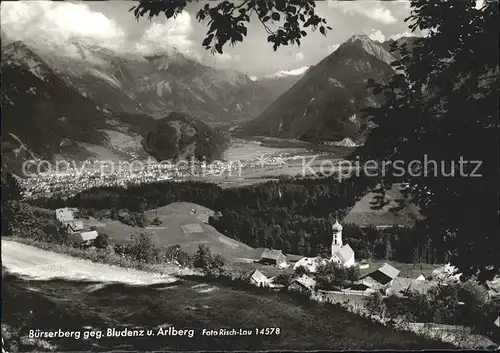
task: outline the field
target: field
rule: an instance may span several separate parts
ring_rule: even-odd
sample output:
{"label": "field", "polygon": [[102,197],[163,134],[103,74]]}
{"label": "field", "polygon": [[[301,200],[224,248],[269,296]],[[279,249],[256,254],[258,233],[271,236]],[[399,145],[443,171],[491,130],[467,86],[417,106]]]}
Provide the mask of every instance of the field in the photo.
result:
{"label": "field", "polygon": [[[328,307],[313,303],[301,303],[284,293],[247,292],[222,285],[187,281],[168,284],[144,286],[130,286],[123,284],[111,284],[96,287],[96,283],[56,280],[44,281],[26,280],[4,273],[3,304],[10,309],[3,313],[4,331],[8,332],[7,343],[27,334],[29,329],[52,330],[102,331],[104,335],[99,339],[95,337],[77,339],[73,338],[51,339],[50,344],[55,345],[57,351],[73,350],[77,351],[132,350],[165,350],[170,351],[189,350],[291,350],[392,349],[452,348],[447,345],[430,341],[410,333],[402,333],[365,320],[336,307]],[[180,329],[194,329],[194,338],[161,336],[151,337],[105,337],[107,329],[153,329],[155,334],[159,328],[170,326]],[[279,335],[225,336],[202,336],[202,330],[223,328],[252,330],[267,327],[280,328]],[[48,349],[39,348],[35,351],[45,351]],[[25,345],[20,351],[29,350]]]}
{"label": "field", "polygon": [[[255,256],[255,250],[247,245],[236,241],[220,233],[206,222],[213,211],[201,206],[195,204],[184,202],[179,202],[145,212],[145,216],[150,220],[157,218],[161,221],[161,225],[157,226],[152,226],[145,228],[133,227],[114,220],[104,219],[97,224],[96,220],[90,220],[85,222],[88,226],[95,225],[99,231],[108,235],[112,244],[124,244],[130,242],[130,236],[145,232],[151,234],[151,239],[159,248],[164,249],[174,245],[180,245],[183,250],[189,253],[194,253],[197,251],[199,244],[207,244],[214,253],[220,254],[229,259],[236,257],[250,257]],[[196,209],[195,213],[191,213],[191,209]]]}
{"label": "field", "polygon": [[399,206],[397,200],[402,198],[400,187],[395,185],[391,189],[386,191],[385,202],[389,203],[380,209],[372,209],[371,203],[373,199],[377,194],[373,192],[369,192],[356,203],[346,216],[344,220],[345,223],[352,223],[361,226],[384,226],[397,225],[412,226],[417,219],[421,217],[417,206],[413,204],[407,205],[397,212],[392,212],[391,208]]}

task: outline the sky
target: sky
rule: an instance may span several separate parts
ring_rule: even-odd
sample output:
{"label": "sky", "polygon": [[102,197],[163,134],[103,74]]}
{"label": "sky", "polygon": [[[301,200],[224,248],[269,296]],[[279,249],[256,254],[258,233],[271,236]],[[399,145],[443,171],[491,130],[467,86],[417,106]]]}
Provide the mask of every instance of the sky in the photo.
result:
{"label": "sky", "polygon": [[1,29],[10,39],[36,42],[40,45],[52,46],[76,39],[87,40],[119,52],[138,52],[144,55],[157,54],[173,48],[188,56],[208,65],[233,69],[258,77],[274,73],[281,70],[291,70],[315,64],[331,53],[342,43],[355,34],[368,34],[373,40],[382,41],[412,34],[404,20],[410,13],[409,2],[396,0],[392,1],[359,0],[353,1],[316,1],[316,10],[319,15],[325,18],[332,29],[325,37],[316,31],[309,30],[300,47],[296,46],[279,47],[277,51],[273,51],[272,44],[267,42],[267,34],[259,21],[253,21],[248,24],[248,33],[243,42],[232,47],[226,46],[223,54],[213,55],[202,46],[202,42],[206,35],[207,28],[205,23],[199,23],[196,18],[196,11],[204,5],[205,1],[191,3],[176,19],[168,19],[162,14],[150,22],[146,17],[137,21],[130,9],[136,1],[66,1],[62,2],[36,1],[1,1]]}

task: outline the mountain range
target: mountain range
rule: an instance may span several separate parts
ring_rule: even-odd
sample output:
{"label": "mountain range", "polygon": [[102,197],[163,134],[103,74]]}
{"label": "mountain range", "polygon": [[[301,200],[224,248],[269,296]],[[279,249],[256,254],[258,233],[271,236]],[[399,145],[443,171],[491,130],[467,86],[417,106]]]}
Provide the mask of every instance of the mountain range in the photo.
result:
{"label": "mountain range", "polygon": [[[175,51],[147,57],[120,54],[98,46],[75,41],[64,46],[50,49],[17,41],[9,42],[2,31],[2,80],[1,99],[3,110],[2,150],[6,164],[16,165],[28,159],[44,159],[51,160],[70,157],[78,160],[93,159],[118,159],[149,156],[142,139],[152,130],[158,128],[154,120],[173,115],[179,124],[201,130],[204,137],[208,128],[201,121],[208,123],[229,120],[249,120],[273,100],[264,86],[245,75],[232,70],[220,70],[200,64]],[[199,122],[185,125],[191,116]],[[156,145],[152,150],[159,156],[161,152]],[[178,151],[183,156],[185,151]]]}
{"label": "mountain range", "polygon": [[[144,141],[161,141],[161,136],[149,134],[154,130],[171,131],[156,120],[162,118],[176,121],[173,125],[212,136],[205,124],[188,121],[194,119],[213,125],[223,122],[241,125],[245,134],[290,137],[306,140],[340,140],[346,137],[358,139],[368,126],[359,113],[362,107],[379,104],[381,98],[374,95],[365,88],[368,77],[380,81],[387,81],[393,73],[390,63],[395,57],[388,52],[390,43],[376,43],[365,36],[354,36],[315,66],[280,72],[260,78],[253,78],[230,69],[216,69],[199,63],[173,50],[150,56],[117,53],[99,46],[75,40],[63,46],[49,49],[31,44],[9,41],[2,31],[2,82],[1,99],[3,110],[2,151],[6,164],[16,164],[27,159],[39,158],[51,160],[60,158],[87,159],[116,159],[171,155],[156,143],[150,146]],[[212,154],[205,144],[202,149],[204,158]],[[188,152],[182,148],[174,148],[181,156]],[[216,142],[214,150],[225,144]],[[222,141],[216,133],[213,141]],[[193,149],[189,143],[183,147]]]}
{"label": "mountain range", "polygon": [[[379,105],[382,101],[382,96],[373,94],[366,86],[369,78],[381,83],[388,82],[394,73],[391,63],[397,59],[398,53],[390,53],[390,46],[394,41],[380,43],[372,40],[366,35],[354,35],[318,64],[309,68],[297,82],[263,111],[257,118],[242,125],[240,131],[245,135],[260,135],[287,138],[295,138],[308,141],[339,141],[345,138],[349,138],[353,140],[362,140],[369,129],[371,123],[363,117],[362,110],[367,107]],[[406,38],[398,39],[398,45],[409,41]]]}

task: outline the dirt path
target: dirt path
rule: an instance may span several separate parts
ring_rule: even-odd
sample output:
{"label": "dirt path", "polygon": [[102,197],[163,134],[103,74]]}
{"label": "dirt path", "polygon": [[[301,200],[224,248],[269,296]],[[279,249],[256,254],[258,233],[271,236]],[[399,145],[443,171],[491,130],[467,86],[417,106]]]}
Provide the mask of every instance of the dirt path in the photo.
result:
{"label": "dirt path", "polygon": [[130,269],[126,269],[97,263],[43,250],[27,245],[11,241],[1,240],[2,246],[1,252],[2,260],[2,264],[9,272],[30,277],[41,280],[46,280],[56,278],[62,278],[76,280],[83,280],[103,282],[117,282],[135,285],[144,285],[175,282],[177,279],[171,276],[151,273]]}

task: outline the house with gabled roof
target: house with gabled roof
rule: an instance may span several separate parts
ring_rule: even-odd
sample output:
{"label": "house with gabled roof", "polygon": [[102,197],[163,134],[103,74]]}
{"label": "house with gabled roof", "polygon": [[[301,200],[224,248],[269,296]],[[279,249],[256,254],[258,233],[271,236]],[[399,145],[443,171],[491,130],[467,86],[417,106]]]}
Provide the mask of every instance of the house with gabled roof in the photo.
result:
{"label": "house with gabled roof", "polygon": [[84,226],[82,221],[77,220],[73,220],[71,221],[65,222],[64,226],[68,233],[73,233],[80,232],[84,230]]}
{"label": "house with gabled roof", "polygon": [[316,285],[316,281],[312,278],[306,275],[303,275],[295,279],[289,284],[288,289],[292,291],[297,291],[303,293],[310,293],[314,290]]}
{"label": "house with gabled roof", "polygon": [[266,264],[274,265],[280,267],[286,267],[286,257],[282,252],[281,250],[265,249],[261,256],[261,263]]}
{"label": "house with gabled roof", "polygon": [[74,220],[74,215],[75,209],[73,208],[66,208],[68,207],[64,208],[56,209],[56,217],[58,221],[64,224],[65,222],[69,222]]}
{"label": "house with gabled roof", "polygon": [[256,286],[260,287],[269,285],[270,281],[264,274],[257,269],[256,269],[249,275],[248,279],[250,283]]}
{"label": "house with gabled roof", "polygon": [[84,232],[72,233],[68,234],[68,238],[73,241],[79,245],[92,245],[93,241],[98,237],[98,232],[94,230],[95,231],[88,231]]}
{"label": "house with gabled roof", "polygon": [[372,272],[359,279],[365,282],[385,286],[390,286],[395,278],[399,275],[400,271],[392,266],[384,262],[384,265]]}
{"label": "house with gabled roof", "polygon": [[386,289],[384,294],[388,295],[405,296],[409,294],[410,292],[422,294],[426,294],[432,287],[436,286],[436,283],[427,281],[422,281],[412,278],[408,278],[396,277]]}

